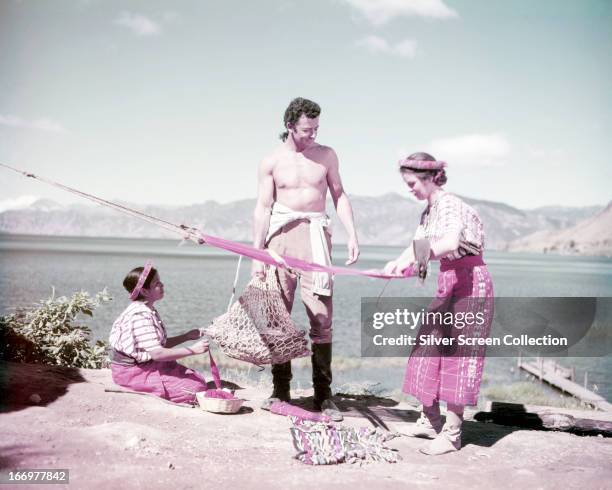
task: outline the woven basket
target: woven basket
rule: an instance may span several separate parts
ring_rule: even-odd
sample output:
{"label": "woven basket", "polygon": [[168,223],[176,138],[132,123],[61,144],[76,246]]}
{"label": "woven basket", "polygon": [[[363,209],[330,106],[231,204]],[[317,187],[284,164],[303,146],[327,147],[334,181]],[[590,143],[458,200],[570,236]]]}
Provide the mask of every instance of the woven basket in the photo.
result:
{"label": "woven basket", "polygon": [[209,412],[220,413],[225,413],[229,414],[238,412],[243,404],[244,400],[235,398],[236,399],[227,399],[207,397],[205,395],[206,392],[198,392],[196,395],[197,400],[201,409]]}

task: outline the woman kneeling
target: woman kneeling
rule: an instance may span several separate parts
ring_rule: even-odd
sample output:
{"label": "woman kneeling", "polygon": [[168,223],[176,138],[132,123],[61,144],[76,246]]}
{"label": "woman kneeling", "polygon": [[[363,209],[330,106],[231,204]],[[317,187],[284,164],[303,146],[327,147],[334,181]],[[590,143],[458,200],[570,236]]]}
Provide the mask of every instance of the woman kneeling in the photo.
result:
{"label": "woman kneeling", "polygon": [[109,343],[112,349],[112,357],[111,368],[113,380],[116,384],[129,388],[135,391],[149,393],[176,403],[193,403],[196,392],[206,390],[206,381],[202,375],[177,363],[177,359],[207,352],[209,347],[207,340],[201,340],[188,347],[174,347],[186,341],[199,339],[201,335],[197,328],[180,335],[168,338],[164,324],[154,306],[155,302],[161,300],[164,295],[164,287],[155,268],[148,261],[145,267],[138,267],[129,272],[122,283],[130,295],[131,303],[115,321],[111,330]]}

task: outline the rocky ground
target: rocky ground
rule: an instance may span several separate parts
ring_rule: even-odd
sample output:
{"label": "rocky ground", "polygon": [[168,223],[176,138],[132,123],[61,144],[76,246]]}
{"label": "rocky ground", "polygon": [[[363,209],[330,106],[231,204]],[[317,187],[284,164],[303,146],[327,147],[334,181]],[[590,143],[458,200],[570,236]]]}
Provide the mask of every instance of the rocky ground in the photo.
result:
{"label": "rocky ground", "polygon": [[[69,468],[71,484],[54,486],[72,488],[210,488],[340,488],[405,488],[409,486],[432,488],[612,488],[612,440],[601,437],[582,437],[565,433],[534,431],[470,421],[465,422],[464,446],[461,452],[434,457],[423,455],[418,451],[427,441],[405,437],[396,438],[388,443],[399,451],[403,459],[398,463],[345,464],[330,466],[307,466],[293,458],[295,453],[289,432],[290,420],[258,409],[267,392],[246,388],[236,392],[247,400],[241,414],[219,415],[169,404],[148,396],[104,391],[112,385],[109,370],[81,370],[0,362],[1,411],[0,416],[0,472],[25,468]],[[347,424],[357,426],[380,424],[399,432],[418,417],[411,406],[396,405],[392,400],[354,399],[342,401]]]}

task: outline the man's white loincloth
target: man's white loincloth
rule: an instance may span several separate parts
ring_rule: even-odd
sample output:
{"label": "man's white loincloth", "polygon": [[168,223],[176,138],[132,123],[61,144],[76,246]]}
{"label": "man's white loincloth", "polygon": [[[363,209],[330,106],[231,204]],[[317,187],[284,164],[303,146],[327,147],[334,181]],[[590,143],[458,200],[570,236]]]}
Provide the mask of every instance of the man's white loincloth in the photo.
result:
{"label": "man's white loincloth", "polygon": [[[327,266],[331,265],[330,251],[327,242],[325,234],[325,228],[329,227],[331,222],[329,216],[323,212],[305,212],[295,211],[288,207],[277,202],[273,205],[266,242],[267,243],[274,234],[284,226],[294,221],[302,219],[307,219],[310,223],[309,227],[312,255],[312,262],[318,264]],[[333,280],[332,275],[328,273],[315,271],[313,273],[313,292],[320,295],[327,296],[331,296]]]}

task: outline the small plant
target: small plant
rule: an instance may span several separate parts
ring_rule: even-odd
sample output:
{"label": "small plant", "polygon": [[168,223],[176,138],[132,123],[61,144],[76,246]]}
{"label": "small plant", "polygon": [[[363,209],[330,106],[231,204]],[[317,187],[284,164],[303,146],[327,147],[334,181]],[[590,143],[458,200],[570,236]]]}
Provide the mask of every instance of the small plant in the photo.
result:
{"label": "small plant", "polygon": [[19,308],[14,313],[0,317],[0,359],[11,361],[48,364],[71,367],[100,368],[107,364],[107,343],[99,340],[94,344],[90,343],[91,329],[85,325],[73,324],[80,313],[91,317],[95,308],[112,299],[105,288],[93,298],[85,291],[75,292],[71,298],[62,297],[56,298],[54,289],[50,298],[42,301],[34,308]]}

